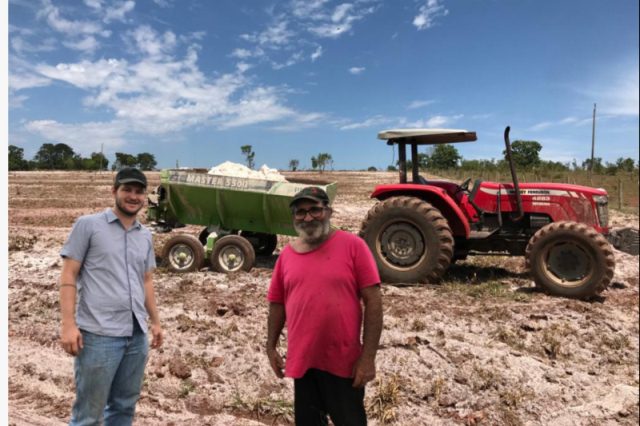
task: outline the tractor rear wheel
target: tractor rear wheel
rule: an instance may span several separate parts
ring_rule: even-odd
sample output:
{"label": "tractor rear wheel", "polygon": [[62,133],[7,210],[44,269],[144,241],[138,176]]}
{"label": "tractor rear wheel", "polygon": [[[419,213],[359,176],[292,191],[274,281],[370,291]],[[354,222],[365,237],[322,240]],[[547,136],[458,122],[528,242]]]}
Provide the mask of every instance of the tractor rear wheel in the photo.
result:
{"label": "tractor rear wheel", "polygon": [[370,209],[361,227],[360,234],[371,250],[376,261],[382,280],[386,282],[435,282],[439,280],[451,263],[454,242],[451,230],[446,220],[438,210],[430,204],[416,197],[404,196],[395,196],[380,202]]}
{"label": "tractor rear wheel", "polygon": [[196,237],[186,234],[179,234],[172,237],[164,244],[162,252],[162,258],[166,265],[170,271],[180,273],[197,271],[203,266],[205,255],[203,246]]}
{"label": "tractor rear wheel", "polygon": [[241,236],[235,235],[227,235],[217,240],[210,257],[211,266],[215,271],[225,273],[240,271],[250,271],[254,265],[255,259],[255,252],[249,241]]}
{"label": "tractor rear wheel", "polygon": [[566,221],[549,224],[538,230],[530,240],[526,248],[525,259],[526,266],[538,287],[551,294],[566,297],[588,299],[602,292],[609,286],[614,274],[615,260],[612,248],[604,236],[585,224]]}

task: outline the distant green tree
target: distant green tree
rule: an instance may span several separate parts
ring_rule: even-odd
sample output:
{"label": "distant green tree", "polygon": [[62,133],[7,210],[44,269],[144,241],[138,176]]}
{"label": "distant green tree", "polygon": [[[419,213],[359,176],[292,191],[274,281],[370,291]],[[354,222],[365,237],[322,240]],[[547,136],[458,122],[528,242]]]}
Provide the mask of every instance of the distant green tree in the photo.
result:
{"label": "distant green tree", "polygon": [[623,158],[621,157],[616,160],[616,165],[619,171],[628,172],[633,172],[635,168],[635,163],[634,159],[630,158]]}
{"label": "distant green tree", "polygon": [[292,171],[296,171],[299,166],[299,160],[295,159],[291,159],[289,162],[289,169]]}
{"label": "distant green tree", "polygon": [[394,172],[398,171],[397,167],[393,165],[388,165],[386,170],[390,172]]}
{"label": "distant green tree", "polygon": [[9,145],[8,150],[8,170],[25,170],[27,167],[27,162],[24,158],[24,149],[14,145]]}
{"label": "distant green tree", "polygon": [[157,164],[156,160],[154,155],[149,153],[144,152],[138,154],[136,159],[137,165],[140,169],[145,171],[154,170]]}
{"label": "distant green tree", "polygon": [[311,158],[312,166],[315,171],[316,167],[321,173],[324,172],[327,166],[332,167],[333,161],[331,154],[327,153],[320,153],[316,156]]}
{"label": "distant green tree", "polygon": [[54,170],[75,169],[80,157],[76,155],[71,147],[63,143],[53,144],[49,143],[45,143],[39,149],[34,158],[38,168],[45,169]]}
{"label": "distant green tree", "polygon": [[583,169],[587,170],[591,170],[593,173],[600,174],[604,172],[604,167],[602,162],[602,158],[598,157],[594,157],[593,162],[593,166],[590,158],[583,161],[582,164]]}
{"label": "distant green tree", "polygon": [[497,167],[496,163],[494,159],[489,160],[479,159],[465,160],[463,159],[460,166],[462,170],[477,172],[484,171],[495,171]]}
{"label": "distant green tree", "polygon": [[367,171],[372,172],[376,172],[378,170],[375,166],[371,166],[369,167],[368,167]]}
{"label": "distant green tree", "polygon": [[[543,146],[537,141],[517,140],[511,143],[512,159],[516,167],[523,170],[530,169],[539,166],[540,162],[539,154]],[[503,154],[506,159],[506,151],[504,149]]]}
{"label": "distant green tree", "polygon": [[245,156],[245,160],[248,168],[253,169],[254,165],[254,161],[255,153],[252,149],[252,145],[245,145],[240,147],[243,155]]}
{"label": "distant green tree", "polygon": [[447,144],[439,144],[434,146],[433,150],[430,155],[426,158],[426,164],[428,169],[440,169],[442,170],[456,168],[458,167],[458,163],[462,158],[457,149],[453,145]]}
{"label": "distant green tree", "polygon": [[90,157],[90,158],[92,162],[93,166],[92,170],[108,170],[109,160],[105,157],[103,153],[93,152]]}
{"label": "distant green tree", "polygon": [[130,154],[119,152],[115,152],[116,159],[114,163],[113,162],[112,170],[119,170],[126,167],[135,167],[138,161],[137,157]]}

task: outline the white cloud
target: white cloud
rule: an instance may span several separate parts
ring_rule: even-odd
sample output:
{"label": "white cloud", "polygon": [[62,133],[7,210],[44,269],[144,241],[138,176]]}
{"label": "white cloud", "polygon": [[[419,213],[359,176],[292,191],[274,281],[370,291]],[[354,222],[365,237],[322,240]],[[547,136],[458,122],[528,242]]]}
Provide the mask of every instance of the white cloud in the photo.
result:
{"label": "white cloud", "polygon": [[358,75],[364,72],[367,69],[364,67],[351,67],[348,72],[354,75]]}
{"label": "white cloud", "polygon": [[[379,0],[356,0],[350,3],[341,3],[336,6],[330,5],[328,0],[293,0],[288,2],[280,2],[268,8],[268,13],[274,17],[272,22],[263,30],[241,35],[239,39],[264,49],[260,55],[252,48],[245,48],[235,49],[233,55],[249,53],[254,57],[260,57],[267,63],[271,64],[274,69],[279,69],[296,64],[304,60],[316,61],[322,54],[322,47],[309,37],[322,38],[337,38],[344,34],[351,32],[355,23],[375,11],[377,6],[370,6]],[[295,57],[289,54],[290,51],[301,52],[302,57]],[[286,59],[281,58],[282,52],[287,52]]]}
{"label": "white cloud", "polygon": [[109,7],[105,9],[105,14],[103,20],[106,24],[113,21],[118,21],[122,22],[125,21],[125,15],[133,10],[135,6],[135,2],[130,0],[120,2],[115,3],[113,7]]}
{"label": "white cloud", "polygon": [[17,68],[11,67],[9,74],[9,90],[14,91],[38,87],[43,87],[48,85],[51,83],[51,79],[45,77],[32,72],[23,68]]}
{"label": "white cloud", "polygon": [[416,109],[424,107],[432,104],[436,101],[430,100],[413,100],[407,107],[407,109]]}
{"label": "white cloud", "polygon": [[587,117],[581,118],[571,116],[562,119],[550,121],[546,121],[540,122],[532,126],[527,129],[529,131],[540,131],[545,130],[552,127],[557,127],[569,125],[576,126],[580,126],[592,123],[592,118]]}
{"label": "white cloud", "polygon": [[316,50],[312,53],[310,57],[312,61],[313,62],[314,62],[319,58],[321,57],[323,53],[323,49],[322,46],[318,46]]}
{"label": "white cloud", "polygon": [[377,126],[387,125],[392,122],[397,121],[397,119],[377,115],[360,122],[351,123],[342,125],[338,128],[341,130],[352,130]]}
{"label": "white cloud", "polygon": [[124,146],[127,142],[125,135],[127,127],[124,123],[117,121],[103,123],[99,122],[92,122],[80,124],[66,124],[51,120],[37,120],[26,123],[25,127],[28,131],[38,134],[45,139],[70,145],[77,149],[80,154],[87,155],[98,150],[101,144],[108,148],[113,148]]}
{"label": "white cloud", "polygon": [[43,0],[43,6],[38,16],[45,18],[50,27],[59,32],[61,32],[71,36],[76,36],[86,34],[104,34],[104,31],[101,25],[95,22],[89,21],[74,21],[63,18],[60,14],[59,9],[52,4],[50,0]]}
{"label": "white cloud", "polygon": [[426,122],[426,127],[431,128],[437,128],[441,126],[447,125],[458,120],[464,116],[460,114],[461,115],[449,116],[443,116],[439,115],[429,118]]}
{"label": "white cloud", "polygon": [[52,38],[48,38],[40,39],[36,42],[32,42],[28,41],[25,37],[18,35],[12,35],[10,38],[11,47],[17,55],[22,55],[28,53],[47,52],[55,50],[57,44],[56,40]]}
{"label": "white cloud", "polygon": [[419,13],[414,17],[413,24],[418,30],[423,30],[431,28],[434,24],[434,19],[440,17],[447,16],[449,12],[441,3],[440,5],[440,0],[429,0],[419,8]]}
{"label": "white cloud", "polygon": [[176,36],[172,32],[168,31],[161,35],[150,27],[145,25],[137,28],[130,33],[129,34],[134,41],[135,45],[140,52],[151,57],[159,57],[169,53],[176,47]]}
{"label": "white cloud", "polygon": [[89,53],[93,52],[98,49],[99,45],[94,36],[88,36],[83,38],[76,41],[67,41],[63,42],[63,45],[71,49],[85,52]]}
{"label": "white cloud", "polygon": [[233,57],[241,59],[251,58],[249,57],[253,56],[252,52],[246,49],[238,48],[232,52],[230,56]]}
{"label": "white cloud", "polygon": [[283,19],[273,24],[265,30],[259,33],[249,34],[244,34],[239,37],[247,41],[252,42],[271,49],[278,49],[284,45],[288,44],[290,40],[295,34],[287,28],[288,22]]}
{"label": "white cloud", "polygon": [[102,6],[102,0],[84,0],[84,3],[89,7],[96,10],[101,10]]}
{"label": "white cloud", "polygon": [[316,20],[321,19],[325,16],[322,8],[329,0],[293,0],[291,3],[291,8],[293,15],[299,18]]}
{"label": "white cloud", "polygon": [[152,0],[155,4],[162,8],[166,8],[174,6],[173,5],[173,0]]}

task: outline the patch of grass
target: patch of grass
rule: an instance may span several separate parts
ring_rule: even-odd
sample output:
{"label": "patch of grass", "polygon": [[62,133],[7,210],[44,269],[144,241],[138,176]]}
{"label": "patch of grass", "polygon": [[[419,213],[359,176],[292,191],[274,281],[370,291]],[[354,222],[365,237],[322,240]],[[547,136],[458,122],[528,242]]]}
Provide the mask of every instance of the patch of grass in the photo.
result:
{"label": "patch of grass", "polygon": [[621,351],[629,348],[631,344],[628,336],[620,334],[616,334],[612,336],[605,334],[600,335],[599,349],[610,349],[616,351]]}
{"label": "patch of grass", "polygon": [[411,322],[410,330],[418,332],[422,331],[426,329],[426,323],[423,321],[419,319],[414,319],[412,323]]}
{"label": "patch of grass", "polygon": [[575,334],[576,330],[568,323],[560,323],[562,324],[555,323],[544,329],[541,338],[541,344],[543,352],[551,359],[556,359],[560,357],[564,357],[566,358],[570,357],[570,353],[565,350],[566,346],[564,343],[570,335]]}
{"label": "patch of grass", "polygon": [[500,400],[502,403],[504,405],[511,408],[516,409],[520,406],[522,402],[534,396],[533,392],[531,390],[520,387],[511,386],[503,390],[500,394]]}
{"label": "patch of grass", "polygon": [[446,380],[442,377],[438,376],[432,381],[431,386],[430,392],[432,396],[433,396],[435,400],[438,400],[443,393],[446,388]]}
{"label": "patch of grass", "polygon": [[395,422],[397,417],[397,409],[399,401],[399,391],[400,387],[396,376],[391,376],[387,379],[381,378],[377,380],[376,390],[367,407],[367,411],[371,417],[379,420],[380,424],[384,425]]}
{"label": "patch of grass", "polygon": [[190,379],[186,379],[182,381],[178,395],[179,398],[185,398],[196,389],[195,383],[191,380]]}
{"label": "patch of grass", "polygon": [[527,302],[532,298],[529,294],[512,291],[509,287],[498,281],[489,281],[477,284],[466,284],[454,282],[445,283],[443,287],[444,291],[468,296],[477,299],[495,298],[515,301],[520,302]]}
{"label": "patch of grass", "polygon": [[504,326],[500,325],[491,334],[492,337],[501,342],[504,343],[513,348],[520,351],[526,349],[525,341],[526,339],[526,334],[522,330],[518,329],[514,331]]}
{"label": "patch of grass", "polygon": [[294,407],[292,401],[287,399],[275,399],[270,397],[262,398],[245,398],[237,388],[233,394],[231,403],[229,404],[230,408],[237,410],[245,414],[258,419],[268,417],[273,419],[272,424],[276,424],[278,420],[288,424],[293,422]]}
{"label": "patch of grass", "polygon": [[33,235],[27,235],[29,236],[21,235],[11,235],[10,233],[8,240],[8,251],[27,251],[33,248],[33,247],[38,240],[37,236]]}
{"label": "patch of grass", "polygon": [[471,388],[475,391],[487,390],[492,388],[494,389],[498,388],[500,377],[494,370],[486,368],[481,367],[480,365],[474,364],[472,373],[470,379],[470,384]]}

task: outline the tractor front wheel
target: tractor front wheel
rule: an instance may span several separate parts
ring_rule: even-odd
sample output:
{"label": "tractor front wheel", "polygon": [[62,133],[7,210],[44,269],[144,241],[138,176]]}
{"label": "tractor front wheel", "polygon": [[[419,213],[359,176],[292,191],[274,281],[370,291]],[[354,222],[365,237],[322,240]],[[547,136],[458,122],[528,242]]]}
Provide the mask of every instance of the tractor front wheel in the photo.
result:
{"label": "tractor front wheel", "polygon": [[418,198],[406,196],[395,196],[380,202],[371,208],[362,224],[360,234],[371,250],[376,261],[382,280],[390,283],[435,282],[439,280],[451,263],[454,242],[450,228],[446,220],[439,211],[430,204]]}
{"label": "tractor front wheel", "polygon": [[549,224],[537,231],[527,245],[525,256],[526,266],[533,278],[536,286],[553,295],[575,298],[588,299],[602,292],[609,286],[614,274],[615,260],[612,248],[605,237],[587,225],[574,222],[564,221]]}
{"label": "tractor front wheel", "polygon": [[254,265],[255,259],[255,252],[250,242],[241,236],[235,235],[228,235],[217,240],[212,251],[210,259],[211,266],[215,271],[225,273],[240,271],[250,271]]}
{"label": "tractor front wheel", "polygon": [[197,238],[187,234],[180,234],[172,237],[167,241],[163,247],[162,254],[162,259],[170,271],[180,273],[197,271],[203,266],[205,255],[203,246]]}

